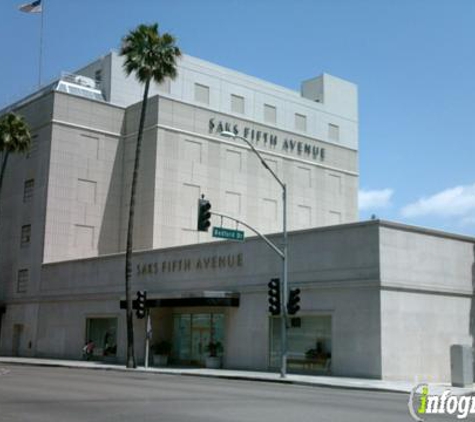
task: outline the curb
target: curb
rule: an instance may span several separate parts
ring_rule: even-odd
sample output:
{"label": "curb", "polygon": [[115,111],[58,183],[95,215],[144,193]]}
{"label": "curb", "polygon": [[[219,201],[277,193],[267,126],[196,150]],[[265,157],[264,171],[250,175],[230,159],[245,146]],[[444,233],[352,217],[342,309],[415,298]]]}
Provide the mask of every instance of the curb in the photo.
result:
{"label": "curb", "polygon": [[357,386],[333,384],[287,379],[270,379],[253,377],[226,375],[222,375],[187,373],[176,373],[158,372],[158,371],[154,373],[165,375],[172,375],[191,376],[224,379],[242,381],[248,381],[268,383],[282,384],[303,386],[307,387],[326,388],[347,390],[360,391],[365,391],[387,393],[409,394],[410,393],[402,390],[380,387],[382,388],[367,386]]}
{"label": "curb", "polygon": [[138,367],[134,369],[115,365],[94,364],[84,365],[78,365],[64,361],[47,360],[43,361],[34,360],[30,361],[5,358],[0,358],[0,365],[2,364],[44,367],[97,370],[110,371],[143,373],[155,375],[164,375],[187,376],[233,380],[238,381],[248,381],[289,385],[295,385],[309,387],[328,388],[361,391],[366,391],[388,393],[410,394],[409,392],[399,389],[393,389],[389,387],[380,387],[364,385],[342,385],[339,383],[331,384],[323,382],[302,380],[258,377],[253,375],[239,374],[234,375],[225,373],[221,374],[217,373],[201,373],[184,370],[170,371],[166,369],[162,370],[155,368],[151,370],[143,367]]}

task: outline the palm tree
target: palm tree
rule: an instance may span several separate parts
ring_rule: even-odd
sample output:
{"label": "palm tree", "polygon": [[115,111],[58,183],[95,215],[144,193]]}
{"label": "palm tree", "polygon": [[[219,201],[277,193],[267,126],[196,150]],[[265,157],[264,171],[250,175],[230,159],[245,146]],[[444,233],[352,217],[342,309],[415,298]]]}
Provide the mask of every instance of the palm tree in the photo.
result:
{"label": "palm tree", "polygon": [[182,54],[175,44],[176,40],[172,35],[165,33],[160,35],[157,23],[150,25],[140,25],[123,38],[122,46],[120,50],[120,55],[125,57],[123,67],[128,76],[133,73],[138,81],[145,85],[141,110],[135,154],[131,191],[126,248],[126,262],[125,277],[127,332],[127,368],[136,368],[134,351],[133,322],[131,287],[133,236],[135,200],[140,159],[140,155],[149,88],[152,81],[160,84],[167,78],[175,78],[177,73],[176,60]]}
{"label": "palm tree", "polygon": [[0,118],[0,153],[2,153],[2,158],[0,172],[0,195],[1,191],[8,158],[11,153],[19,153],[23,154],[29,151],[31,141],[31,137],[29,128],[23,117],[22,117],[10,112]]}

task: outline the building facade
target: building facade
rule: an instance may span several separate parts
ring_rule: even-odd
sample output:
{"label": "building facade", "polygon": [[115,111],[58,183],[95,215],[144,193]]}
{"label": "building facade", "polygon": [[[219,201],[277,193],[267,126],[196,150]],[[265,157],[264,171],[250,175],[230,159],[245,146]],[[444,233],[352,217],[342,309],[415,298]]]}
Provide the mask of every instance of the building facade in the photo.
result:
{"label": "building facade", "polygon": [[[137,200],[135,250],[151,249],[210,241],[212,236],[196,232],[197,199],[204,193],[211,202],[214,210],[237,216],[265,233],[281,231],[281,191],[246,145],[220,136],[221,131],[229,129],[245,137],[260,150],[268,164],[288,185],[289,230],[357,221],[357,118],[356,89],[353,84],[325,75],[302,84],[302,95],[185,55],[180,62],[177,79],[152,89],[146,120]],[[31,122],[34,141],[32,152],[27,161],[19,160],[18,165],[25,169],[9,176],[11,185],[5,188],[2,213],[15,213],[23,206],[8,199],[21,189],[25,171],[34,192],[42,188],[33,199],[47,201],[38,207],[33,205],[35,216],[44,220],[44,224],[31,224],[31,231],[40,230],[31,237],[45,246],[41,262],[46,262],[116,253],[124,250],[128,204],[142,87],[131,78],[125,78],[120,57],[112,53],[53,86],[14,107]],[[101,83],[102,92],[94,88]]]}
{"label": "building facade", "polygon": [[[289,229],[353,221],[357,219],[357,108],[356,87],[351,83],[326,75],[303,82],[301,94],[189,56],[184,56],[179,62],[177,79],[152,87],[145,127],[136,210],[134,250],[145,250],[211,241],[211,234],[196,232],[197,200],[204,193],[215,210],[235,215],[265,233],[281,231],[281,191],[245,144],[223,138],[219,132],[228,128],[250,140],[262,153],[270,167],[289,185]],[[5,303],[24,303],[22,319],[32,320],[37,311],[37,298],[41,294],[42,266],[46,263],[118,253],[124,250],[133,159],[142,88],[133,78],[126,78],[122,68],[122,59],[115,53],[110,53],[73,74],[64,74],[59,80],[2,111],[13,110],[25,116],[32,130],[33,144],[27,157],[10,157],[0,204],[0,268],[1,272],[0,299]],[[11,341],[3,339],[4,351],[12,348]],[[35,323],[23,329],[36,331]]]}
{"label": "building facade", "polygon": [[[473,344],[473,271],[475,259],[475,239],[382,221],[368,221],[292,232],[289,238],[289,287],[301,289],[301,310],[289,320],[288,341],[288,371],[408,381],[448,381],[450,377],[450,346],[454,344]],[[223,367],[260,370],[278,370],[280,339],[278,318],[269,316],[267,309],[268,281],[280,276],[281,261],[260,238],[254,237],[242,242],[213,242],[138,252],[134,254],[133,286],[147,291],[152,325],[152,345],[165,341],[172,344],[170,365],[204,365],[207,354],[206,346],[211,340],[222,342]],[[125,362],[125,312],[118,307],[123,299],[123,253],[105,256],[42,264],[41,290],[33,305],[9,300],[3,323],[2,354],[79,359],[85,339],[92,339],[96,346],[93,358]],[[144,320],[135,320],[135,346],[139,362],[143,362],[146,325]],[[278,243],[280,234],[274,234],[270,239]],[[30,314],[24,313],[29,307],[34,308]]]}
{"label": "building facade", "polygon": [[[288,189],[288,225],[290,231],[289,284],[302,290],[302,311],[289,321],[289,369],[388,379],[447,379],[450,370],[448,356],[450,344],[471,342],[473,239],[377,221],[357,224],[358,134],[357,94],[355,85],[326,74],[304,82],[298,93],[186,55],[180,60],[177,79],[152,88],[146,119],[136,207],[133,290],[147,289],[154,343],[166,340],[172,344],[171,363],[203,365],[211,339],[223,343],[223,365],[230,368],[271,369],[277,366],[279,326],[267,313],[267,282],[280,274],[280,259],[257,237],[241,243],[222,242],[196,230],[198,197],[205,194],[214,210],[241,218],[279,243],[282,209],[281,190],[246,144],[219,136],[226,129],[250,140]],[[131,176],[143,87],[123,74],[121,58],[111,53],[10,107],[26,117],[32,129],[33,145],[28,157],[14,157],[9,165],[0,202],[0,353],[10,355],[80,358],[84,341],[92,339],[96,346],[93,358],[125,361],[125,316],[119,305],[124,298],[124,255]],[[136,320],[136,348],[142,360],[145,331],[144,320]],[[230,223],[213,216],[213,225],[229,227]]]}

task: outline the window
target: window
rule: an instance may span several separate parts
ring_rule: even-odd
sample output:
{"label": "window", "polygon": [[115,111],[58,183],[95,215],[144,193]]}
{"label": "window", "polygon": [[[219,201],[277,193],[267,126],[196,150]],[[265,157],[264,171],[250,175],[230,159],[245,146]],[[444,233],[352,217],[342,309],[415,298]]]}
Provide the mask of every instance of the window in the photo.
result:
{"label": "window", "polygon": [[78,179],[77,190],[77,201],[82,203],[91,204],[95,204],[96,202],[97,183],[94,181],[82,179]]}
{"label": "window", "polygon": [[21,236],[20,247],[25,247],[29,246],[31,238],[31,225],[23,225],[21,231]]}
{"label": "window", "polygon": [[296,113],[295,116],[295,129],[300,131],[305,132],[307,129],[307,119],[305,115],[303,115]]}
{"label": "window", "polygon": [[189,140],[185,140],[184,145],[184,157],[185,161],[192,163],[198,163],[198,164],[202,163],[202,158],[203,154],[202,149],[202,144],[199,142],[197,142]]}
{"label": "window", "polygon": [[95,227],[93,226],[80,225],[76,224],[75,226],[74,239],[74,246],[79,247],[87,251],[91,250],[94,246],[94,231]]}
{"label": "window", "polygon": [[158,85],[158,90],[165,93],[171,93],[171,80],[172,79],[168,78]]}
{"label": "window", "polygon": [[341,212],[337,211],[329,211],[328,218],[328,225],[337,225],[342,223],[342,217]]}
{"label": "window", "polygon": [[264,104],[264,121],[268,123],[276,123],[276,107],[272,106],[273,105]]}
{"label": "window", "polygon": [[311,170],[310,168],[302,167],[297,167],[296,170],[296,185],[300,187],[307,188],[312,188]]}
{"label": "window", "polygon": [[342,192],[342,180],[341,175],[329,173],[327,173],[327,181],[328,191],[330,195],[337,198],[341,196]]}
{"label": "window", "polygon": [[86,333],[85,344],[90,341],[92,341],[94,345],[92,352],[93,357],[100,360],[106,357],[112,357],[116,356],[117,350],[117,318],[113,317],[109,318],[107,317],[99,318],[87,318],[86,323]]}
{"label": "window", "polygon": [[201,188],[199,185],[188,184],[184,183],[182,189],[180,201],[182,205],[181,214],[182,212],[182,228],[196,231],[197,217],[197,199],[200,198]]}
{"label": "window", "polygon": [[330,140],[335,141],[339,141],[340,138],[339,127],[338,125],[330,124],[328,126],[328,135]]}
{"label": "window", "polygon": [[277,200],[270,198],[262,198],[261,206],[260,208],[262,213],[261,220],[261,224],[260,226],[263,232],[277,231],[279,226],[278,215],[278,209]]}
{"label": "window", "polygon": [[231,111],[235,113],[244,114],[245,109],[244,102],[244,97],[232,94],[231,97]]}
{"label": "window", "polygon": [[241,194],[237,192],[233,192],[227,191],[225,193],[225,212],[230,215],[234,215],[236,216],[241,215]]}
{"label": "window", "polygon": [[17,293],[26,293],[27,291],[28,284],[29,280],[29,270],[27,269],[22,269],[18,271],[17,282]]}
{"label": "window", "polygon": [[32,158],[36,156],[38,151],[38,135],[32,135],[31,140],[30,147],[26,155],[26,157],[27,159]]}
{"label": "window", "polygon": [[80,143],[81,153],[90,158],[99,159],[99,148],[100,142],[99,137],[83,133],[80,136]]}
{"label": "window", "polygon": [[95,71],[95,78],[96,88],[101,87],[102,79],[102,71],[103,70],[99,69]]}
{"label": "window", "polygon": [[[302,316],[290,318],[290,326],[287,333],[288,363],[289,370],[313,372],[328,373],[331,362],[332,348],[332,319],[331,315],[311,316],[302,315]],[[271,367],[278,367],[280,363],[280,321],[276,318],[271,318],[270,355],[270,361]]]}
{"label": "window", "polygon": [[311,207],[304,205],[299,205],[297,206],[296,221],[296,227],[302,229],[308,228],[312,227],[312,221],[311,217],[312,213]]}
{"label": "window", "polygon": [[195,83],[195,101],[205,104],[209,105],[209,87],[201,84]]}
{"label": "window", "polygon": [[242,157],[241,152],[232,150],[227,150],[226,153],[226,168],[228,171],[233,173],[242,171]]}
{"label": "window", "polygon": [[24,182],[24,189],[23,202],[26,203],[31,202],[31,201],[33,197],[34,183],[34,179],[30,179]]}

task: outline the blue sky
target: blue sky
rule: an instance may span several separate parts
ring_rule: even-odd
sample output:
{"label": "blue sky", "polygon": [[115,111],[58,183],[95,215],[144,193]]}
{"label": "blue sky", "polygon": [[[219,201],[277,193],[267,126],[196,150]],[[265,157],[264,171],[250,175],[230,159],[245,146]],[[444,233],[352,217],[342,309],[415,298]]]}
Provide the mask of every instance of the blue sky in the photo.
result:
{"label": "blue sky", "polygon": [[[120,0],[46,0],[44,43],[44,82],[57,77],[61,71],[71,71],[119,46],[121,37],[140,23],[158,22],[161,30],[173,33],[184,52],[296,90],[301,81],[326,72],[356,83],[359,89],[360,124],[360,217],[365,220],[371,216],[471,235],[475,232],[475,0],[195,0],[138,0],[131,2]],[[36,87],[38,77],[39,15],[27,15],[16,10],[22,1],[0,0],[0,35],[3,57],[0,67],[0,106],[29,93]]]}

